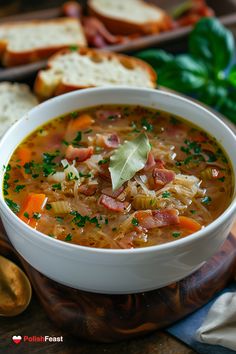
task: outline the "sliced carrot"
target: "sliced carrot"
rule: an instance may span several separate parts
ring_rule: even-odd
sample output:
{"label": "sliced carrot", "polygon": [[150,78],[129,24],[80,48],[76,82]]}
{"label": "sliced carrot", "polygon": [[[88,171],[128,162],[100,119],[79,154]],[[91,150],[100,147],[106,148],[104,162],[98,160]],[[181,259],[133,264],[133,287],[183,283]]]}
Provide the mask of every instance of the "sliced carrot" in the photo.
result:
{"label": "sliced carrot", "polygon": [[23,203],[19,214],[19,218],[27,224],[34,228],[37,226],[38,220],[33,217],[36,213],[41,213],[45,204],[47,199],[45,195],[46,194],[41,194],[31,193],[26,196],[26,197]]}
{"label": "sliced carrot", "polygon": [[199,231],[202,227],[197,221],[191,218],[184,216],[180,216],[179,219],[179,224],[180,228],[186,229],[192,232],[193,233]]}
{"label": "sliced carrot", "polygon": [[25,147],[19,147],[17,151],[17,155],[19,160],[18,164],[22,166],[24,166],[26,163],[31,161],[32,157],[32,152],[29,148]]}
{"label": "sliced carrot", "polygon": [[95,121],[94,120],[89,114],[83,114],[78,117],[79,118],[71,119],[70,121],[67,128],[67,131],[73,132],[75,133],[81,130],[89,128]]}

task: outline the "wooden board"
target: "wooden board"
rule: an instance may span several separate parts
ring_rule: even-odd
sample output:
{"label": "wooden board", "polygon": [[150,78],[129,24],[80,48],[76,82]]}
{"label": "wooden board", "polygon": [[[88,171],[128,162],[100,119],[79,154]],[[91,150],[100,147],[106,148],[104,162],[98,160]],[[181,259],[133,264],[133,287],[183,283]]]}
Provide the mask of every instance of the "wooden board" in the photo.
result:
{"label": "wooden board", "polygon": [[[105,50],[111,50],[117,52],[129,53],[149,47],[160,47],[164,49],[173,52],[183,51],[186,50],[187,37],[191,30],[191,26],[187,26],[158,34],[146,36],[134,39],[126,43],[104,47]],[[20,81],[31,78],[40,69],[45,68],[46,64],[46,61],[41,61],[36,63],[20,66],[13,68],[0,68],[0,81],[8,80],[12,81],[16,80],[20,80]],[[232,27],[236,26],[236,5],[235,0],[225,0],[224,2],[211,0],[207,0],[207,2],[214,10],[217,16],[225,26]],[[14,21],[18,21],[34,19],[48,19],[58,17],[62,15],[60,7],[44,10],[43,10],[11,16],[0,19],[0,24],[5,22]],[[184,0],[149,0],[149,1],[157,4],[168,12],[170,12],[173,7],[181,3]],[[86,0],[82,0],[78,2],[85,4]]]}
{"label": "wooden board", "polygon": [[0,253],[11,258],[19,258],[41,303],[52,322],[63,331],[84,339],[101,342],[114,342],[140,336],[169,325],[198,309],[210,300],[217,292],[221,290],[236,277],[236,226],[219,251],[197,271],[183,280],[161,289],[139,294],[125,295],[111,295],[95,294],[77,290],[61,285],[47,278],[34,269],[26,262],[20,258],[6,240],[0,239]]}

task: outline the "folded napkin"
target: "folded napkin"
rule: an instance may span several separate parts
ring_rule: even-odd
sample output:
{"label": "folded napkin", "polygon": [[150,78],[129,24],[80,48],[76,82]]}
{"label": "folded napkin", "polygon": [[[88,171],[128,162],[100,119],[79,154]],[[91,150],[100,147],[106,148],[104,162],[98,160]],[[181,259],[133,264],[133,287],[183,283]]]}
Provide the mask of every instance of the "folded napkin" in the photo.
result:
{"label": "folded napkin", "polygon": [[196,333],[196,339],[203,343],[209,344],[220,345],[231,349],[236,351],[236,292],[227,292],[220,296],[214,303],[211,307],[204,321],[201,326]]}

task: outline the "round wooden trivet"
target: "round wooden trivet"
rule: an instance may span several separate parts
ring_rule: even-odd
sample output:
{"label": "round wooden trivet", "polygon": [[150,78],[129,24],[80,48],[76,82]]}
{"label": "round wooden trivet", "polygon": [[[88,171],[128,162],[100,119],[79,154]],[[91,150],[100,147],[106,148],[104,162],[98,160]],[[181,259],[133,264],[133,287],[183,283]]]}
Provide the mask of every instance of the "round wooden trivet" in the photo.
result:
{"label": "round wooden trivet", "polygon": [[[21,261],[41,302],[47,314],[56,326],[76,336],[89,340],[103,342],[113,342],[143,335],[151,331],[165,327],[171,324],[196,310],[209,301],[216,293],[224,288],[236,276],[236,232],[232,232],[218,252],[196,272],[183,280],[160,289],[144,293],[128,295],[106,295],[90,293],[73,289],[59,284],[42,275],[22,259]],[[14,256],[14,251],[6,241],[0,240],[0,251],[6,256]]]}

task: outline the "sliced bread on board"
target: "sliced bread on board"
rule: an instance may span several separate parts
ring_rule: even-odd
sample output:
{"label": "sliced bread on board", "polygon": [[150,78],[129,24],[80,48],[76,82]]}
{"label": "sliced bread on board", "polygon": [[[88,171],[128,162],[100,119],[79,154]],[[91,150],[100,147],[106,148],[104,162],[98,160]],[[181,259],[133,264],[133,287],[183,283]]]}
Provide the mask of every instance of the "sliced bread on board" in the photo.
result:
{"label": "sliced bread on board", "polygon": [[146,2],[142,0],[89,0],[88,3],[89,13],[101,20],[110,32],[114,34],[128,35],[136,33],[141,34],[148,34],[157,33],[170,28],[171,26],[171,20],[167,13],[155,5]]}
{"label": "sliced bread on board", "polygon": [[86,46],[87,44],[83,30],[79,20],[72,18],[58,18],[51,20],[34,20],[22,22],[6,23],[0,25],[0,58],[4,66],[14,66],[21,65],[47,58],[59,50],[73,46]]}
{"label": "sliced bread on board", "polygon": [[49,59],[47,70],[41,70],[37,75],[34,87],[36,93],[41,99],[45,99],[67,92],[79,89],[100,86],[121,85],[154,88],[156,85],[156,74],[152,68],[146,63],[139,59],[120,54],[113,53],[104,51],[82,48],[77,51],[64,50],[56,54]]}
{"label": "sliced bread on board", "polygon": [[30,90],[28,86],[24,84],[13,83],[7,82],[1,82],[0,85],[0,138],[6,130],[25,114],[32,108],[38,104],[38,100]]}

